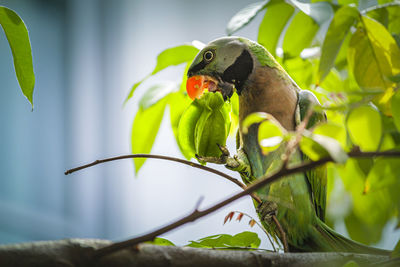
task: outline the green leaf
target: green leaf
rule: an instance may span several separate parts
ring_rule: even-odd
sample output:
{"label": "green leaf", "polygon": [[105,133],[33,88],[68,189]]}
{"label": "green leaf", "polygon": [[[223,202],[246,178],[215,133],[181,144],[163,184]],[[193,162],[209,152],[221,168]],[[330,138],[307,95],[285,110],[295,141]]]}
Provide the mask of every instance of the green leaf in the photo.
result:
{"label": "green leaf", "polygon": [[321,56],[319,66],[317,79],[319,84],[324,79],[334,65],[336,57],[340,50],[342,44],[351,27],[355,23],[358,18],[358,12],[356,8],[349,6],[342,6],[336,13],[330,24],[323,43],[321,50]]}
{"label": "green leaf", "polygon": [[259,27],[258,38],[258,43],[262,44],[274,57],[276,54],[276,49],[278,44],[279,38],[285,26],[292,15],[294,11],[293,6],[281,1],[272,1],[267,7],[267,9],[263,19]]}
{"label": "green leaf", "polygon": [[196,153],[195,144],[195,128],[198,121],[203,111],[203,109],[197,101],[193,101],[186,109],[181,116],[178,126],[178,143],[184,156],[188,159],[193,158]]}
{"label": "green leaf", "polygon": [[173,82],[165,82],[157,84],[156,84],[150,87],[144,94],[139,102],[139,107],[142,109],[146,109],[157,103],[159,101],[171,93],[172,93],[179,90],[179,87],[177,83]]}
{"label": "green leaf", "polygon": [[350,111],[347,120],[347,126],[349,133],[351,139],[354,144],[359,146],[362,151],[373,151],[377,150],[381,139],[382,133],[382,122],[380,114],[376,109],[368,105],[363,105],[365,106],[360,106]]}
{"label": "green leaf", "polygon": [[369,17],[377,21],[383,25],[387,28],[388,26],[389,14],[387,9],[385,8],[376,8],[367,13],[368,17]]}
{"label": "green leaf", "polygon": [[375,190],[369,193],[366,189],[368,186],[367,178],[363,171],[355,159],[349,159],[344,167],[339,169],[340,175],[347,191],[351,192],[351,195],[353,206],[352,212],[346,216],[345,220],[346,226],[350,236],[352,239],[366,244],[370,244],[378,242],[381,237],[383,229],[389,218],[393,216],[393,208],[394,204],[387,189]]}
{"label": "green leaf", "polygon": [[340,76],[340,74],[336,69],[332,69],[332,71],[328,71],[328,73],[326,77],[322,80],[318,81],[321,82],[318,87],[320,87],[327,91],[332,92],[342,92],[346,91],[347,88],[346,88],[344,83]]}
{"label": "green leaf", "polygon": [[222,234],[214,235],[203,238],[196,241],[188,241],[190,242],[187,246],[191,247],[214,248],[227,248],[225,247],[239,248],[237,247],[244,248],[246,247],[251,248],[258,248],[261,242],[261,241],[257,234],[252,232],[245,231],[245,232],[240,233],[233,236],[226,234]]}
{"label": "green leaf", "polygon": [[148,241],[144,243],[155,245],[164,246],[175,246],[175,244],[168,240],[163,238],[157,237],[152,241]]}
{"label": "green leaf", "polygon": [[391,102],[392,112],[395,125],[398,131],[400,131],[400,91],[397,91],[393,97],[392,96]]}
{"label": "green leaf", "polygon": [[400,50],[396,42],[391,35],[382,24],[363,15],[360,25],[352,37],[348,49],[348,56],[349,68],[352,72],[356,81],[361,88],[365,90],[384,90],[384,93],[375,97],[375,102],[385,114],[390,115],[390,98],[393,93],[393,87],[396,85],[387,78],[400,74]]}
{"label": "green leaf", "polygon": [[[400,163],[400,159],[388,158],[378,158],[373,165],[372,168],[368,174],[366,182],[366,186],[364,192],[365,193],[370,193],[378,191],[387,188],[385,189],[395,188],[399,189],[400,183],[398,177],[400,177],[400,168],[398,167]],[[397,190],[393,190],[393,196],[391,193],[391,198],[395,203],[395,200],[400,200],[400,197]]]}
{"label": "green leaf", "polygon": [[178,46],[169,48],[161,52],[157,57],[157,61],[156,66],[152,72],[140,81],[134,84],[131,89],[125,101],[125,103],[132,97],[135,91],[140,85],[141,83],[151,76],[157,73],[170,66],[177,65],[184,63],[191,62],[199,51],[199,49],[192,45],[186,44]]}
{"label": "green leaf", "polygon": [[258,2],[249,5],[244,8],[234,15],[228,23],[227,28],[226,30],[228,35],[231,35],[240,29],[245,26],[252,20],[253,20],[258,13],[265,8],[265,7],[269,2],[269,0],[266,1]]}
{"label": "green leaf", "polygon": [[261,241],[257,234],[253,232],[246,231],[241,233],[240,233],[233,236],[231,242],[231,246],[236,247],[245,247],[258,248],[261,242]]}
{"label": "green leaf", "polygon": [[388,30],[392,35],[396,41],[399,46],[400,46],[400,6],[392,6],[385,8],[388,10],[389,16]]}
{"label": "green leaf", "polygon": [[170,113],[170,119],[171,125],[174,135],[175,138],[180,149],[182,153],[186,158],[190,158],[190,156],[185,154],[184,151],[179,142],[178,135],[178,128],[179,122],[184,112],[188,107],[192,101],[191,100],[188,96],[180,92],[176,92],[171,94],[168,96],[168,102]]}
{"label": "green leaf", "polygon": [[217,144],[225,146],[226,142],[226,139],[229,133],[230,125],[230,117],[229,119],[230,105],[225,103],[221,93],[217,92],[218,93],[208,93],[204,95],[199,100],[203,109],[202,113],[196,124],[194,135],[196,153],[201,156],[205,156],[216,157],[220,156],[221,152]]}
{"label": "green leaf", "polygon": [[16,74],[19,84],[23,93],[33,107],[33,93],[35,82],[35,78],[33,68],[31,47],[27,28],[22,20],[14,11],[3,6],[0,6],[0,23],[5,33],[12,52]]}
{"label": "green leaf", "polygon": [[314,20],[317,24],[321,25],[325,22],[331,19],[333,12],[332,6],[328,2],[306,3],[294,0],[290,0],[291,3],[305,14]]}
{"label": "green leaf", "polygon": [[289,58],[298,56],[305,48],[309,47],[313,39],[317,32],[319,27],[317,23],[309,16],[302,12],[297,12],[299,13],[295,14],[287,29],[284,37],[282,46],[284,53],[285,58]]}
{"label": "green leaf", "polygon": [[393,76],[387,78],[390,80],[398,84],[399,82],[400,84],[400,74]]}
{"label": "green leaf", "polygon": [[258,134],[258,140],[262,150],[263,154],[267,154],[277,149],[280,145],[284,139],[284,134],[285,130],[283,128],[277,121],[273,120],[266,120],[261,123],[259,127]]}
{"label": "green leaf", "polygon": [[[349,234],[351,239],[368,245],[378,242],[381,238],[384,225],[380,224],[373,225],[365,223],[360,217],[355,215],[354,213],[350,213],[350,214],[346,216],[344,221],[346,226],[346,228]],[[361,204],[360,202],[356,204]],[[370,207],[373,208],[375,207]]]}
{"label": "green leaf", "polygon": [[215,248],[228,247],[232,238],[232,236],[227,234],[217,234],[219,235],[214,235],[202,238],[197,241],[189,241],[190,243],[185,246],[192,247],[211,248]]}
{"label": "green leaf", "polygon": [[[137,112],[133,123],[131,137],[131,145],[133,154],[144,153],[150,153],[163,117],[164,112],[166,104],[166,100],[163,100],[144,110],[140,108],[138,112]],[[138,173],[141,167],[144,163],[146,159],[134,159],[135,168],[135,172]]]}
{"label": "green leaf", "polygon": [[259,123],[267,119],[269,119],[273,117],[269,114],[262,112],[257,112],[249,115],[243,120],[242,126],[242,130],[244,134],[247,134],[248,132],[249,127],[254,124]]}
{"label": "green leaf", "polygon": [[222,145],[226,145],[226,139],[229,133],[230,127],[230,119],[229,114],[231,107],[229,103],[225,103],[221,93],[217,92],[218,93],[205,92],[200,99],[195,99],[189,107],[184,112],[179,123],[178,130],[178,138],[179,144],[185,157],[190,158],[194,157],[195,155],[215,157],[219,156],[221,152],[217,144]]}
{"label": "green leaf", "polygon": [[305,60],[299,57],[294,58],[290,59],[285,59],[283,63],[283,67],[300,87],[301,88],[309,88],[312,83],[313,83],[314,79],[314,71],[315,73],[314,67],[310,60]]}
{"label": "green leaf", "polygon": [[343,149],[346,149],[347,145],[347,135],[346,130],[343,125],[336,123],[332,122],[328,122],[326,123],[320,124],[314,128],[313,133],[314,134],[330,137],[338,141]]}
{"label": "green leaf", "polygon": [[157,56],[157,63],[155,68],[151,74],[152,75],[153,75],[162,70],[170,66],[174,65],[178,65],[187,62],[192,61],[199,51],[197,48],[191,45],[183,45],[171,48],[170,48],[163,51]]}
{"label": "green leaf", "polygon": [[312,134],[308,132],[305,132],[300,142],[300,148],[311,160],[316,161],[325,157],[329,155],[334,161],[340,163],[344,163],[347,161],[348,157],[346,153],[342,148],[338,141],[330,137],[316,134]]}

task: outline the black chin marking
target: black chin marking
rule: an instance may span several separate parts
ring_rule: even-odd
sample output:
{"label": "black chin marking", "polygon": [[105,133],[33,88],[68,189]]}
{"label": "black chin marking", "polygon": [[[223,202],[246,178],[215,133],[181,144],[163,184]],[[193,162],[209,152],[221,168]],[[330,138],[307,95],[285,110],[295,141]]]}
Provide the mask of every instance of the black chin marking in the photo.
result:
{"label": "black chin marking", "polygon": [[203,59],[201,62],[189,69],[188,74],[187,72],[188,77],[189,77],[203,69],[207,64]]}
{"label": "black chin marking", "polygon": [[252,71],[253,67],[253,60],[249,52],[245,49],[241,54],[235,61],[235,62],[224,71],[222,78],[224,81],[234,83],[238,94],[240,95],[244,82],[245,82]]}

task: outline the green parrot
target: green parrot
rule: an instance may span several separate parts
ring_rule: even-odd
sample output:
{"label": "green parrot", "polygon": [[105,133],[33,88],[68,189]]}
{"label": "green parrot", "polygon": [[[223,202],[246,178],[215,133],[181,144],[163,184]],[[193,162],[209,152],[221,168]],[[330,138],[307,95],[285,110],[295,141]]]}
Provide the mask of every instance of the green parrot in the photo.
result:
{"label": "green parrot", "polygon": [[[265,48],[257,43],[241,37],[225,37],[213,41],[203,48],[196,57],[188,70],[187,92],[192,99],[201,95],[204,88],[211,92],[220,91],[226,100],[230,98],[236,90],[239,97],[239,128],[237,140],[237,154],[233,157],[228,157],[228,152],[224,149],[221,158],[199,157],[200,161],[226,164],[225,166],[239,172],[244,182],[248,184],[264,175],[281,167],[282,162],[281,156],[284,151],[284,146],[266,155],[263,154],[258,142],[258,125],[252,125],[245,135],[242,130],[242,123],[247,116],[255,112],[265,112],[271,114],[285,128],[290,131],[294,131],[297,125],[305,118],[308,108],[312,105],[319,104],[314,94],[309,91],[301,90],[298,86]],[[325,166],[304,173],[294,174],[279,180],[255,192],[262,200],[262,205],[256,204],[257,212],[264,227],[275,238],[281,238],[276,225],[271,220],[271,213],[276,216],[286,235],[288,245],[291,252],[333,251],[380,254],[387,255],[391,252],[366,246],[346,238],[337,233],[325,224],[326,194],[327,178]],[[290,157],[289,166],[307,160],[306,156],[298,150]],[[310,117],[307,127],[311,127],[319,122],[326,120],[324,113],[314,113]]]}

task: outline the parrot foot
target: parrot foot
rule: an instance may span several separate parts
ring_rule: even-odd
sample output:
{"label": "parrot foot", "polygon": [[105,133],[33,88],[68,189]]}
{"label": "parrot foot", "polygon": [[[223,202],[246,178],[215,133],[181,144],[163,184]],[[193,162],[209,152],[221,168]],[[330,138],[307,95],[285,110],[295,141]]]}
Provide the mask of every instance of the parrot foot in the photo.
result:
{"label": "parrot foot", "polygon": [[231,158],[230,155],[229,151],[226,146],[224,146],[217,144],[219,148],[222,153],[219,157],[204,157],[197,154],[195,156],[197,160],[201,163],[206,163],[223,164],[227,164],[228,158]]}
{"label": "parrot foot", "polygon": [[259,213],[260,217],[261,220],[267,222],[265,223],[271,224],[273,221],[273,215],[276,215],[278,207],[276,203],[271,201],[263,201],[257,208],[257,213]]}

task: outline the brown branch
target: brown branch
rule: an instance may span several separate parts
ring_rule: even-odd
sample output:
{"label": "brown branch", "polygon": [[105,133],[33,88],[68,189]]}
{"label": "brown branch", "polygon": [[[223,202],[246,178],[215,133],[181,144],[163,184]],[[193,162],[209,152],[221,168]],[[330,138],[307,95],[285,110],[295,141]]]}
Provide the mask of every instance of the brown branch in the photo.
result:
{"label": "brown branch", "polygon": [[[174,157],[166,156],[151,154],[131,154],[129,155],[125,155],[98,160],[91,163],[68,170],[63,174],[68,175],[74,172],[87,168],[110,161],[114,161],[123,159],[142,158],[146,158],[159,159],[176,162],[213,173],[225,178],[234,183],[243,189],[247,189],[247,186],[239,181],[239,180],[225,173],[209,167],[200,164]],[[258,203],[262,203],[261,199],[255,194],[251,194],[251,197]]]}
{"label": "brown branch", "polygon": [[287,241],[286,234],[284,231],[277,218],[276,215],[272,215],[272,218],[277,227],[279,232],[281,236],[281,240],[283,244],[284,248],[284,252],[289,252],[289,249]]}
{"label": "brown branch", "polygon": [[[91,163],[67,170],[64,175],[67,175],[80,170],[99,164],[107,162],[112,161],[123,159],[134,158],[147,158],[160,159],[177,162],[207,171],[218,175],[229,180],[229,181],[233,182],[244,190],[248,187],[235,178],[224,173],[206,166],[189,161],[173,157],[159,155],[143,154],[134,154],[132,155],[126,155],[115,157],[108,158],[100,160],[97,160]],[[274,214],[274,221],[277,226],[282,237],[282,242],[284,246],[285,252],[290,252],[285,248],[289,248],[288,247],[286,239],[286,235],[281,226],[278,220]],[[262,200],[254,193],[249,194],[257,203],[261,204]],[[200,203],[196,207],[195,209],[196,211]],[[202,197],[199,201],[200,202],[202,201]]]}
{"label": "brown branch", "polygon": [[201,248],[166,246],[161,246],[146,244],[140,244],[139,251],[131,250],[124,250],[100,259],[89,257],[95,249],[109,245],[112,241],[95,239],[67,239],[52,241],[39,241],[27,243],[0,245],[0,266],[8,266],[29,267],[33,266],[48,267],[94,266],[101,267],[109,266],[116,267],[130,267],[139,266],[143,267],[164,266],[216,266],[220,267],[231,266],[269,266],[273,267],[282,266],[342,266],[351,260],[355,261],[359,266],[395,266],[396,262],[393,258],[389,263],[389,257],[365,254],[343,253],[287,253],[283,254],[277,253],[267,253],[263,250],[247,248],[247,251],[229,248],[209,249]]}
{"label": "brown branch", "polygon": [[218,175],[225,178],[241,187],[241,188],[245,188],[244,184],[235,178],[225,173],[209,167],[196,163],[186,160],[174,157],[160,155],[148,154],[132,154],[128,155],[125,155],[97,160],[91,163],[67,170],[64,174],[67,175],[77,171],[97,165],[102,163],[119,160],[124,159],[143,158],[147,158],[158,159],[176,162],[196,168],[204,170]]}
{"label": "brown branch", "polygon": [[[307,162],[291,168],[284,168],[270,175],[267,175],[259,179],[254,182],[244,190],[204,210],[195,209],[192,213],[168,225],[149,233],[135,238],[113,244],[97,250],[94,252],[94,256],[101,257],[113,252],[132,246],[139,244],[139,243],[152,240],[156,237],[167,232],[185,224],[194,221],[199,218],[209,214],[227,205],[236,200],[257,190],[266,185],[276,181],[281,178],[292,174],[307,171],[331,161],[333,160],[329,157],[315,161]],[[394,157],[400,157],[400,151],[367,152],[353,151],[348,153],[349,157],[359,158],[364,157],[375,157],[379,156]]]}

